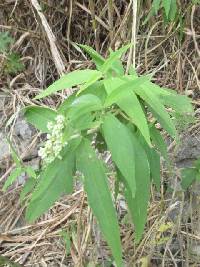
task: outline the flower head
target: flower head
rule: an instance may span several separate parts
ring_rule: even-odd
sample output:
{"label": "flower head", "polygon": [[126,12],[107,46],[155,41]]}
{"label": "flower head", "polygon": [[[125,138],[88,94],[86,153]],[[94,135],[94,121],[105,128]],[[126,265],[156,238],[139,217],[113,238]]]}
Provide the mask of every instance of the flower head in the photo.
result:
{"label": "flower head", "polygon": [[51,122],[48,122],[47,125],[48,130],[52,133],[47,134],[47,140],[44,146],[39,149],[38,154],[41,158],[43,160],[44,164],[48,164],[52,162],[56,158],[62,159],[60,154],[63,148],[63,147],[67,145],[67,142],[63,140],[63,131],[65,127],[65,117],[62,115],[58,115],[55,119],[55,123]]}

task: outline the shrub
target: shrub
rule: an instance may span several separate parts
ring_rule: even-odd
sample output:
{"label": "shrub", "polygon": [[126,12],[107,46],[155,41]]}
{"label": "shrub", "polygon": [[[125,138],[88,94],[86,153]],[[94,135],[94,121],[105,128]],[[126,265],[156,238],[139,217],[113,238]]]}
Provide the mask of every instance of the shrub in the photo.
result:
{"label": "shrub", "polygon": [[36,97],[36,99],[41,99],[61,90],[74,87],[79,88],[59,106],[57,110],[39,106],[30,106],[25,108],[24,113],[27,120],[42,132],[47,134],[47,141],[38,153],[43,158],[43,166],[38,176],[30,169],[24,169],[21,162],[17,160],[18,167],[7,180],[4,190],[11,184],[21,171],[26,171],[30,178],[24,186],[22,193],[22,197],[31,192],[30,200],[26,212],[26,217],[29,221],[33,221],[52,206],[55,201],[63,194],[70,194],[73,189],[73,178],[77,173],[81,174],[82,179],[87,196],[89,204],[104,236],[112,251],[117,267],[123,267],[120,235],[116,211],[113,203],[112,190],[110,190],[107,173],[108,167],[99,157],[99,152],[109,150],[111,154],[113,165],[115,169],[116,195],[119,190],[124,194],[134,226],[136,243],[140,240],[146,223],[148,202],[150,198],[150,184],[154,183],[158,191],[160,187],[160,159],[161,155],[168,163],[167,147],[161,134],[156,127],[156,123],[160,124],[172,138],[176,139],[177,135],[174,118],[176,114],[181,114],[181,118],[185,114],[192,113],[193,109],[188,98],[173,91],[159,86],[151,82],[151,76],[144,76],[138,77],[132,68],[128,74],[124,73],[123,65],[120,59],[130,46],[125,46],[115,52],[111,51],[106,60],[90,47],[82,45],[81,46],[91,57],[96,66],[96,70],[76,70],[68,74],[64,75]]}

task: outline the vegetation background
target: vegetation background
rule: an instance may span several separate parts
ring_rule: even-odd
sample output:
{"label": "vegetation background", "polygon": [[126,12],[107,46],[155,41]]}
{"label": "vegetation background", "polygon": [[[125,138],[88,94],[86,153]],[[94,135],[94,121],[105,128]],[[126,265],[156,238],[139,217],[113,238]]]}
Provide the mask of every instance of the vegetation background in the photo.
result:
{"label": "vegetation background", "polygon": [[[200,36],[200,9],[198,1],[168,0],[157,1],[123,0],[78,0],[51,0],[46,1],[32,0],[1,0],[0,5],[0,99],[0,123],[1,129],[6,129],[11,137],[20,109],[24,106],[32,104],[39,104],[38,100],[33,100],[34,96],[53,82],[63,73],[77,69],[88,68],[92,67],[90,59],[83,54],[77,44],[86,44],[94,47],[97,51],[106,56],[109,47],[116,49],[129,42],[135,44],[122,60],[128,68],[132,63],[139,74],[154,73],[154,81],[158,84],[175,90],[180,93],[190,96],[196,109],[196,121],[186,133],[199,135],[199,123],[198,114],[200,103],[200,84],[199,80],[200,60],[199,40]],[[25,266],[95,266],[99,263],[103,266],[112,266],[109,252],[92,217],[91,212],[87,205],[85,196],[80,188],[71,196],[66,197],[57,202],[50,212],[45,215],[34,225],[27,225],[22,217],[24,209],[19,202],[20,185],[6,193],[0,192],[0,254],[5,256]],[[123,200],[119,201],[118,206],[119,215],[122,220],[122,239],[125,258],[128,266],[200,266],[200,252],[199,237],[200,231],[197,226],[200,220],[198,205],[198,197],[200,193],[194,189],[190,192],[185,193],[174,187],[166,192],[165,184],[171,181],[179,181],[179,169],[174,167],[172,178],[163,168],[163,182],[161,194],[155,193],[152,187],[152,200],[149,210],[149,217],[144,238],[138,246],[134,246],[132,229],[123,204]],[[42,102],[50,107],[56,107],[70,91],[67,91],[46,99]],[[1,162],[1,183],[8,174],[12,164],[9,156]],[[21,150],[21,155],[26,162],[33,159],[27,155],[28,150]],[[34,132],[31,145],[33,147],[37,144],[40,137]],[[185,212],[192,215],[185,218]],[[173,150],[173,143],[168,150]]]}

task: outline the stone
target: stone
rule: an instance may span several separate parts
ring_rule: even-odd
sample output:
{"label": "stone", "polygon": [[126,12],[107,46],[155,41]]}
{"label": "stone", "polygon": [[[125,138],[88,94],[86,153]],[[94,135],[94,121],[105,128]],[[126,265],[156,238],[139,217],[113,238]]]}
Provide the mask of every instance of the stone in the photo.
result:
{"label": "stone", "polygon": [[0,132],[0,161],[2,161],[6,159],[10,154],[9,145],[7,142],[6,137],[4,133]]}
{"label": "stone", "polygon": [[31,139],[35,132],[34,128],[29,124],[28,124],[26,120],[20,117],[19,117],[16,122],[14,128],[14,132],[16,136],[17,134],[17,136],[22,138],[24,140]]}
{"label": "stone", "polygon": [[195,133],[197,134],[191,135],[185,134],[181,139],[181,144],[180,144],[175,152],[175,162],[177,167],[179,168],[190,167],[196,159],[200,158],[200,133]]}

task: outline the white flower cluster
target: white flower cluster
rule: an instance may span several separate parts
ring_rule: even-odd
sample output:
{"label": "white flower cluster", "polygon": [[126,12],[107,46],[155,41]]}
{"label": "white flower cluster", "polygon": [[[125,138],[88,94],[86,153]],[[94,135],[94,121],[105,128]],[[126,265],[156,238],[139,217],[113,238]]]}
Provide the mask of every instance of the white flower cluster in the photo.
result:
{"label": "white flower cluster", "polygon": [[56,120],[55,124],[51,122],[48,122],[47,126],[48,130],[52,133],[48,134],[47,135],[47,140],[44,147],[41,147],[38,152],[38,154],[44,162],[44,164],[49,164],[56,158],[62,159],[61,158],[60,153],[62,149],[66,144],[67,146],[67,142],[64,142],[63,137],[63,130],[65,126],[65,117],[62,115],[58,115],[55,120]]}

